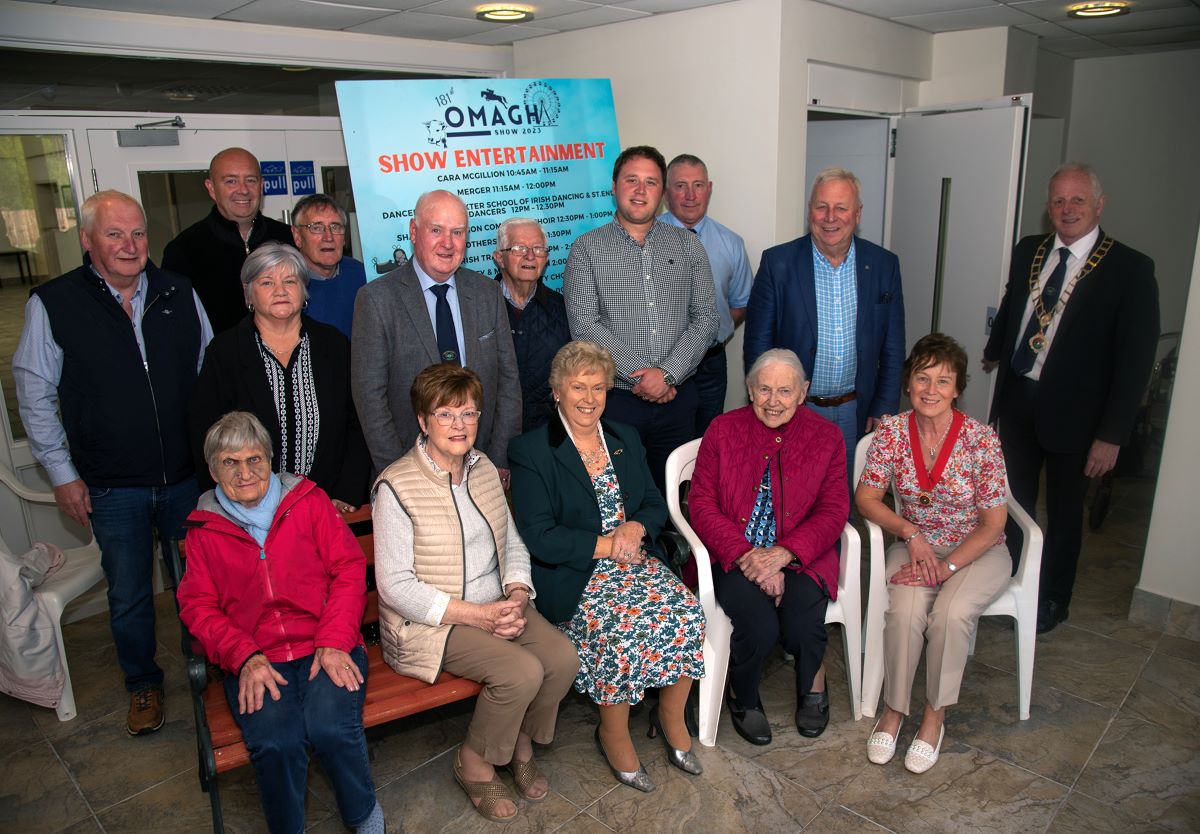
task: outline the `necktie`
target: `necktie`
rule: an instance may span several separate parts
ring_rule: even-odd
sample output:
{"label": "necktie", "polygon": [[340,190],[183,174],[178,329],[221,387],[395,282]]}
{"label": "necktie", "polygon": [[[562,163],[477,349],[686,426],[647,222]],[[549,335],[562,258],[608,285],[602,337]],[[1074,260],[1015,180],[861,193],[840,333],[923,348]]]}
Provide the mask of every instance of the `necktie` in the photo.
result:
{"label": "necktie", "polygon": [[[1037,313],[1035,308],[1014,354],[1012,368],[1015,373],[1023,375],[1032,370],[1037,354],[1030,345],[1030,341],[1040,329]],[[1060,259],[1046,282],[1041,295],[1043,310],[1048,314],[1056,304],[1064,282],[1070,250],[1066,247],[1060,247],[1058,251]]]}
{"label": "necktie", "polygon": [[440,358],[442,362],[450,362],[461,365],[461,357],[458,346],[453,315],[446,296],[450,288],[448,284],[438,284],[430,289],[437,298],[435,310],[436,332],[436,340]]}

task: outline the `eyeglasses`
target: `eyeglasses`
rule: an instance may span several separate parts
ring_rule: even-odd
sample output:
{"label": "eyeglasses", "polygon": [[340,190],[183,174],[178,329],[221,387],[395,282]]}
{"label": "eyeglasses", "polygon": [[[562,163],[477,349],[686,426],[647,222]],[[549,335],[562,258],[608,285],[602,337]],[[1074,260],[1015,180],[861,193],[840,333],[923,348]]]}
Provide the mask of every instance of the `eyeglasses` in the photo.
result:
{"label": "eyeglasses", "polygon": [[333,223],[327,224],[320,222],[313,222],[306,224],[302,224],[298,227],[305,229],[310,233],[317,236],[323,236],[327,230],[335,236],[345,234],[346,228],[342,223]]}
{"label": "eyeglasses", "polygon": [[473,425],[477,423],[480,415],[479,410],[467,410],[457,414],[447,411],[436,412],[432,415],[439,425],[445,427],[452,426],[456,421],[461,421],[463,425]]}
{"label": "eyeglasses", "polygon": [[550,250],[547,246],[535,246],[531,247],[524,245],[518,244],[498,251],[505,252],[510,252],[514,253],[520,257],[524,257],[526,254],[531,253],[536,257],[547,257]]}

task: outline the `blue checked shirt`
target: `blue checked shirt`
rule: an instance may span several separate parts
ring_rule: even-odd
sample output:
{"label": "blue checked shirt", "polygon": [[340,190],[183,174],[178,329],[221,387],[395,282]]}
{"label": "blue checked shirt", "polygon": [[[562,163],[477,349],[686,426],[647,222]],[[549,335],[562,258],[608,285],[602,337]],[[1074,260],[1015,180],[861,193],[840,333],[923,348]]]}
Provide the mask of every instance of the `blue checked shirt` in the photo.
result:
{"label": "blue checked shirt", "polygon": [[811,391],[814,396],[837,396],[854,390],[857,367],[856,340],[857,294],[856,267],[856,248],[853,241],[846,257],[839,267],[834,268],[814,244],[812,251],[818,325],[817,351],[813,369]]}
{"label": "blue checked shirt", "polygon": [[598,343],[610,351],[617,369],[616,387],[629,391],[636,384],[629,378],[636,370],[655,367],[671,374],[680,384],[691,376],[716,337],[718,322],[714,301],[714,284],[705,248],[696,235],[665,223],[655,222],[641,246],[614,220],[579,237],[572,245],[564,275],[564,294],[572,338]]}

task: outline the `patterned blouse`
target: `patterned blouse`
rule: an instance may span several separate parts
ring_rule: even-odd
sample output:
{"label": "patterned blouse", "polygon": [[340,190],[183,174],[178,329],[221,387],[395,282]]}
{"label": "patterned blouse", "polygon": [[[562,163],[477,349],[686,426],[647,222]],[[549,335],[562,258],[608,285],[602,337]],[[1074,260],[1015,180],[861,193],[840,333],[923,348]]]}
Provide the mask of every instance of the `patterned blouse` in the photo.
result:
{"label": "patterned blouse", "polygon": [[606,534],[613,530],[625,521],[625,513],[620,486],[616,476],[611,457],[608,457],[605,467],[601,472],[591,478],[601,517],[601,528],[602,534]]}
{"label": "patterned blouse", "polygon": [[[923,507],[918,500],[920,489],[913,460],[909,431],[909,411],[880,420],[870,447],[860,483],[886,491],[894,480],[900,514],[918,527],[932,546],[955,547],[979,524],[979,511],[1006,504],[1005,466],[1000,443],[993,428],[965,415],[961,430],[941,476],[933,491],[933,503]],[[1002,532],[995,543],[1000,544],[1006,541]]]}
{"label": "patterned blouse", "polygon": [[762,480],[759,486],[755,504],[745,531],[746,540],[754,547],[771,547],[775,545],[777,532],[773,501],[770,470],[770,461],[765,468]]}
{"label": "patterned blouse", "polygon": [[302,330],[300,340],[293,352],[287,367],[278,361],[255,330],[255,339],[264,365],[280,429],[280,451],[274,471],[293,473],[307,476],[311,470],[320,429],[320,415],[313,372],[310,340],[308,334]]}

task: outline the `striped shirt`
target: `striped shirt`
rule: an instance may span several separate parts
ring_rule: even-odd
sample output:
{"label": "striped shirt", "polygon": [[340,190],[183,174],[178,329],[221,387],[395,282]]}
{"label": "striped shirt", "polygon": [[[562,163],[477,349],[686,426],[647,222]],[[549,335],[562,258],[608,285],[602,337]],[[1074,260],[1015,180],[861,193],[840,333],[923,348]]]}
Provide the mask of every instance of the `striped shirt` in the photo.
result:
{"label": "striped shirt", "polygon": [[615,219],[579,237],[572,246],[564,275],[564,293],[572,338],[600,344],[611,352],[617,371],[616,386],[629,391],[637,384],[629,377],[638,370],[654,367],[672,375],[679,384],[691,376],[716,337],[718,322],[714,301],[714,285],[707,255],[696,234],[656,221],[647,234],[644,244],[638,244]]}
{"label": "striped shirt", "polygon": [[857,296],[856,263],[856,248],[853,240],[844,261],[835,268],[814,244],[812,251],[818,326],[817,348],[812,377],[811,395],[816,396],[839,396],[854,389],[857,366],[856,338]]}

